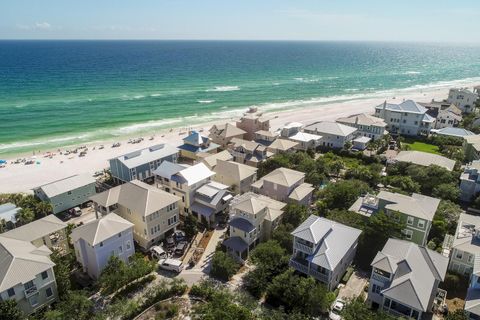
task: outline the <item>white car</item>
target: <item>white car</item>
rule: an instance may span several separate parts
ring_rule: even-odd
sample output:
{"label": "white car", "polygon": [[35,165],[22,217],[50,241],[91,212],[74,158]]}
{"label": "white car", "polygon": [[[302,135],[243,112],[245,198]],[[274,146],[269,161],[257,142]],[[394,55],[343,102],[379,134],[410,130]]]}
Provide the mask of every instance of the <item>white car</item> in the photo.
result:
{"label": "white car", "polygon": [[158,264],[160,268],[165,270],[172,271],[179,273],[182,271],[184,266],[183,265],[182,261],[175,259],[165,258],[167,259],[160,259],[158,262]]}
{"label": "white car", "polygon": [[167,254],[162,247],[158,246],[154,246],[152,247],[151,247],[150,251],[152,258],[154,258],[158,260],[162,259],[167,258]]}
{"label": "white car", "polygon": [[332,305],[331,308],[331,310],[329,314],[329,319],[332,320],[342,320],[341,313],[344,308],[346,303],[342,300],[340,299],[336,299]]}

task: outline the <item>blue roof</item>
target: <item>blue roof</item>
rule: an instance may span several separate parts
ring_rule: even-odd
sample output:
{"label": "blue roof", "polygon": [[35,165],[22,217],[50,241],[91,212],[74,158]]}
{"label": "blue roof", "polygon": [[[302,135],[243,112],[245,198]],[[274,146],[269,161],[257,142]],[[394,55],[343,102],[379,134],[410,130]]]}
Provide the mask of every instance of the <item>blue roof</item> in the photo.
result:
{"label": "blue roof", "polygon": [[191,207],[191,211],[194,212],[195,212],[208,218],[216,211],[213,208],[206,206],[196,202],[194,202]]}
{"label": "blue roof", "polygon": [[16,214],[20,209],[13,204],[11,203],[5,203],[7,204],[0,205],[0,219],[4,219],[6,221],[16,222],[16,217],[15,219]]}
{"label": "blue roof", "polygon": [[230,226],[241,230],[246,232],[250,232],[254,230],[255,228],[248,220],[240,218],[235,218],[231,220],[230,220],[229,224]]}
{"label": "blue roof", "polygon": [[204,143],[208,142],[208,137],[206,137],[202,135],[198,132],[196,131],[192,131],[188,136],[183,139],[183,140],[185,144],[189,144],[197,146]]}
{"label": "blue roof", "polygon": [[230,237],[223,242],[223,245],[236,251],[242,252],[245,251],[248,247],[248,245],[244,240],[239,237]]}
{"label": "blue roof", "polygon": [[184,144],[178,147],[179,149],[195,153],[202,152],[209,152],[209,151],[217,149],[219,146],[219,145],[214,143],[210,143],[209,145],[205,147],[201,146],[196,146],[188,144]]}

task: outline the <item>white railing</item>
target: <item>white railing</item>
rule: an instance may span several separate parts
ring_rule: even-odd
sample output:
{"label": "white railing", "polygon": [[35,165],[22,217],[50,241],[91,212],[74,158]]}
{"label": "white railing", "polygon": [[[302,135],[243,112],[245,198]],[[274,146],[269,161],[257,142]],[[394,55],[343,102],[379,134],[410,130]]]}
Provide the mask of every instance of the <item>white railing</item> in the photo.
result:
{"label": "white railing", "polygon": [[324,274],[312,269],[310,269],[310,273],[309,274],[318,280],[322,282],[327,283],[329,282],[329,278],[327,274]]}
{"label": "white railing", "polygon": [[295,249],[299,250],[308,254],[312,254],[314,250],[314,248],[300,243],[296,241],[295,240],[294,247]]}
{"label": "white railing", "polygon": [[289,265],[296,270],[305,274],[308,274],[308,266],[305,265],[296,261],[292,258],[293,259],[290,259]]}
{"label": "white railing", "polygon": [[38,291],[37,287],[35,286],[37,285],[33,285],[33,286],[27,289],[25,289],[25,294],[26,298],[28,298],[33,295],[37,293]]}

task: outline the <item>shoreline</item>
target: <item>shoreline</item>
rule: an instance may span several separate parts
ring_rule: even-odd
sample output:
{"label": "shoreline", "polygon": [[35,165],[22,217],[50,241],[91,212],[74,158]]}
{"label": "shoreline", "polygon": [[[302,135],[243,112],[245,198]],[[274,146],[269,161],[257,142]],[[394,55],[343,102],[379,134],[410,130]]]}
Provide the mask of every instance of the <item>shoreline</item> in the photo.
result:
{"label": "shoreline", "polygon": [[[10,163],[19,157],[31,158],[31,153],[20,155],[14,155],[7,157],[8,163],[4,168],[0,168],[0,193],[25,192],[31,192],[31,188],[79,173],[87,173],[91,174],[108,167],[108,160],[120,155],[160,143],[166,143],[176,146],[180,145],[187,134],[187,129],[201,131],[208,136],[208,129],[214,124],[229,122],[233,122],[239,117],[226,117],[226,118],[188,126],[182,125],[181,127],[156,130],[133,134],[116,139],[86,143],[81,143],[68,147],[55,148],[56,155],[52,157],[44,157],[45,153],[36,154],[35,164],[27,165]],[[309,124],[316,121],[333,121],[338,118],[364,112],[372,114],[375,107],[386,100],[392,102],[400,102],[406,99],[410,99],[421,102],[428,102],[433,99],[442,100],[447,97],[450,86],[433,86],[429,88],[421,88],[409,90],[398,90],[394,98],[390,92],[371,98],[361,98],[341,102],[323,103],[313,102],[301,108],[295,108],[288,110],[265,110],[259,105],[259,111],[263,111],[270,118],[271,130],[275,130],[287,122],[300,122],[304,124]],[[58,154],[57,149],[63,150],[72,149],[79,145],[86,145],[89,149],[85,157],[79,157],[78,154],[62,155]],[[129,139],[141,137],[145,138],[142,142],[135,144],[127,143]],[[111,148],[112,142],[121,142],[120,147]],[[238,110],[239,115],[245,112],[247,108]],[[97,149],[101,144],[105,145],[103,149]],[[463,86],[473,86],[474,82]],[[149,139],[154,133],[154,139]]]}

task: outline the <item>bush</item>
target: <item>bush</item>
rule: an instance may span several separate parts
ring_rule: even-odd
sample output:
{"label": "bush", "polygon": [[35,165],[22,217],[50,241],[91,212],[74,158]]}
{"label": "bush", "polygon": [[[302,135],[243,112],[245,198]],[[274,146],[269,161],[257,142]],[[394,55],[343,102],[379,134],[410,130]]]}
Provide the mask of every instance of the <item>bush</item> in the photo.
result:
{"label": "bush", "polygon": [[123,297],[127,296],[129,294],[138,290],[142,288],[148,283],[152,282],[156,277],[155,275],[151,274],[137,281],[128,284],[124,287],[115,293],[113,300]]}
{"label": "bush", "polygon": [[189,294],[193,296],[207,300],[210,300],[214,293],[218,291],[219,286],[217,285],[219,284],[212,280],[203,279],[200,283],[196,284],[193,285],[190,290]]}
{"label": "bush", "polygon": [[156,313],[155,320],[159,320],[170,319],[178,315],[179,311],[179,306],[175,304],[168,302],[164,303],[161,303],[155,306]]}
{"label": "bush", "polygon": [[235,261],[233,257],[228,254],[221,251],[217,251],[214,255],[212,261],[210,275],[220,280],[225,281],[229,281],[234,274],[239,270],[240,264]]}
{"label": "bush", "polygon": [[354,268],[350,266],[349,266],[346,271],[341,280],[341,283],[346,284],[352,275],[354,271]]}

